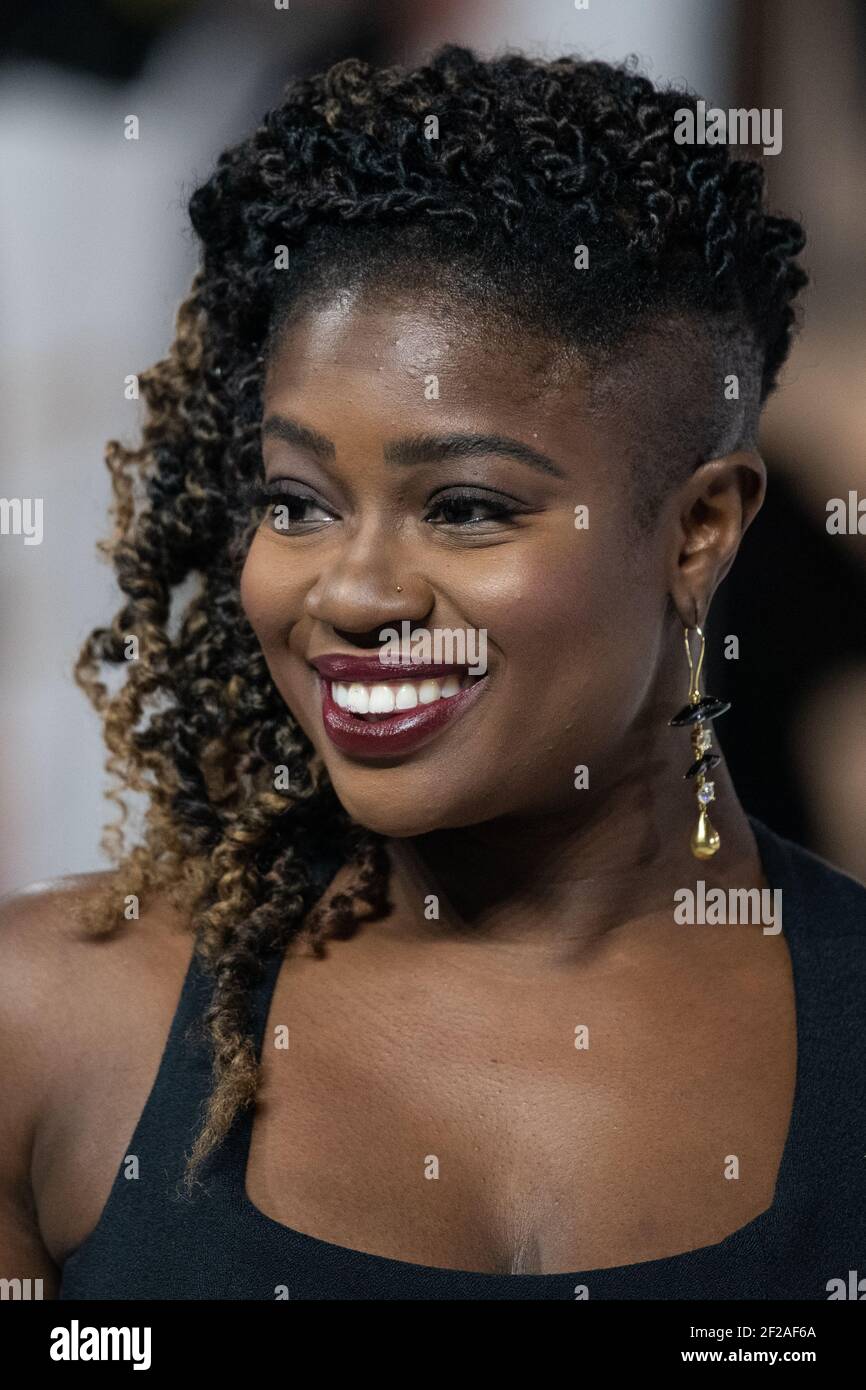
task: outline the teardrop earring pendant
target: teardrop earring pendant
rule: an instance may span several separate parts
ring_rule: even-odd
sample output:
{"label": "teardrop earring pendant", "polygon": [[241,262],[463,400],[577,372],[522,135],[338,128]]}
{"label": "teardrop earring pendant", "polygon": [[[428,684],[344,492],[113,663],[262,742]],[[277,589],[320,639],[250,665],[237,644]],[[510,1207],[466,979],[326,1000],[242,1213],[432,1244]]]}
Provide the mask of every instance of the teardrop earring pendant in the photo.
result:
{"label": "teardrop earring pendant", "polygon": [[690,674],[688,703],[669,722],[670,726],[679,727],[689,726],[694,760],[683,777],[694,781],[698,805],[698,820],[690,841],[692,854],[699,859],[711,858],[720,848],[720,837],[710,820],[707,807],[715,797],[714,783],[706,777],[721,761],[720,755],[712,751],[712,732],[706,725],[730,709],[730,703],[708,696],[701,696],[700,681],[705,652],[705,636],[700,626],[695,625],[694,629],[700,642],[697,661],[693,659],[690,637],[690,628],[684,627],[684,638]]}

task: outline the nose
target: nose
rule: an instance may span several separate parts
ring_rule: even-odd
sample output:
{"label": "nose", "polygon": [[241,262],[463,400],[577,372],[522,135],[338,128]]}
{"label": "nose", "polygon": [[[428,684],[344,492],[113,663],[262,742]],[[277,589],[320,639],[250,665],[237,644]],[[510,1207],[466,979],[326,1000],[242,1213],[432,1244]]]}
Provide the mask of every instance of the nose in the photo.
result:
{"label": "nose", "polygon": [[409,621],[411,628],[423,626],[434,608],[435,596],[428,582],[410,569],[408,557],[403,565],[399,558],[403,548],[383,544],[381,536],[375,541],[347,543],[329,565],[323,569],[305,596],[305,611],[313,619],[328,626],[345,641],[360,647],[376,647],[382,643],[378,632],[385,627],[399,627],[403,621]]}

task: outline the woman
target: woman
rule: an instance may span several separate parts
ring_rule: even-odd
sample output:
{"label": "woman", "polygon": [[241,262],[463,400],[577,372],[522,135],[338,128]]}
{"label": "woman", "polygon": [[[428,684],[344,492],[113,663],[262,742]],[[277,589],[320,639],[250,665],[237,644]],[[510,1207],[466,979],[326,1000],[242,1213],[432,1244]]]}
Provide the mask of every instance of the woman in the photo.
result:
{"label": "woman", "polygon": [[628,66],[476,56],[450,47],[415,72],[346,62],[291,87],[254,136],[225,154],[189,206],[204,254],[169,357],[140,378],[149,411],[140,450],[108,446],[117,499],[113,558],[126,601],[110,629],[93,632],[77,669],[102,716],[118,790],[145,793],[149,810],[139,843],[118,849],[118,869],[24,895],[6,908],[4,1058],[11,1085],[4,1149],[5,1265],[68,1298],[821,1298],[863,1258],[863,1144],[855,1120],[865,1081],[853,1030],[863,983],[864,888],[744,814],[713,740],[722,704],[701,688],[704,626],[712,598],[765,494],[757,418],[789,349],[803,237],[798,224],[763,210],[761,169],[720,146],[678,144],[674,116],[695,98],[657,90]]}

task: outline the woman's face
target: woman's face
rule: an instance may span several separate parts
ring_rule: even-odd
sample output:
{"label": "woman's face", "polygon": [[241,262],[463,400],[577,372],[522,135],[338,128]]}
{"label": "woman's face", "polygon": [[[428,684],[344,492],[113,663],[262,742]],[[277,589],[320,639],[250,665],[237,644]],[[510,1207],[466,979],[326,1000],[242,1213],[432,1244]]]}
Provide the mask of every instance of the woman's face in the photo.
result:
{"label": "woman's face", "polygon": [[[271,359],[264,387],[263,460],[272,503],[254,538],[242,574],[242,599],[277,689],[320,754],[340,800],[354,820],[384,835],[405,836],[517,815],[579,810],[606,787],[635,775],[672,705],[659,702],[665,626],[665,546],[659,530],[638,538],[634,529],[635,485],[612,436],[589,416],[579,369],[566,367],[560,348],[533,335],[499,331],[464,309],[426,294],[398,300],[346,293],[290,325]],[[412,666],[390,669],[378,661],[385,628],[414,635],[414,650],[440,667],[438,684]],[[314,663],[340,656],[362,660],[334,684]],[[574,789],[577,766],[588,767],[589,788]],[[359,714],[373,691],[374,716]]]}

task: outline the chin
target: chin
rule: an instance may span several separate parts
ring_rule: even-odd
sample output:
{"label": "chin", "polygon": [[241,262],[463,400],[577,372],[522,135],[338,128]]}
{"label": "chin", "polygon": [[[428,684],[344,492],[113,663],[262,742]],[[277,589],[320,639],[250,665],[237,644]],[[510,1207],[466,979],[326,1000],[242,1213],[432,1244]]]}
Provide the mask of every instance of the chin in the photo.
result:
{"label": "chin", "polygon": [[[340,802],[352,820],[372,832],[394,839],[417,837],[445,829],[474,825],[491,818],[489,801],[485,812],[477,803],[477,792],[473,792],[472,803],[456,795],[453,800],[438,797],[431,803],[429,794],[430,782],[424,777],[410,793],[400,796],[390,795],[384,787],[374,795],[365,795],[357,788],[346,787],[345,779],[329,770],[333,787]],[[381,770],[378,775],[387,780],[387,773]]]}

